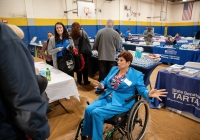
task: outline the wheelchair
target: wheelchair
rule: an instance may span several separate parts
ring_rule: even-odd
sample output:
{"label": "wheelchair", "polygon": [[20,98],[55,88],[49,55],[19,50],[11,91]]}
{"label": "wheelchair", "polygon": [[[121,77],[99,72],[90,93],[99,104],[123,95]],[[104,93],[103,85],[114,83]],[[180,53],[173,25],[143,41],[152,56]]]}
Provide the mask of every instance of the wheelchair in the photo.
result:
{"label": "wheelchair", "polygon": [[[105,140],[113,140],[114,138],[114,134],[118,131],[120,134],[120,138],[117,139],[120,140],[121,140],[125,138],[125,136],[127,140],[140,140],[144,135],[147,125],[149,117],[149,110],[147,101],[143,100],[140,95],[136,92],[137,93],[133,96],[124,100],[127,102],[132,100],[135,99],[136,101],[135,103],[129,111],[121,114],[116,115],[109,119],[104,121],[104,123],[109,124],[111,124],[114,128],[114,129],[109,131],[105,137]],[[82,119],[78,127],[77,134],[76,132],[75,140],[78,140],[79,134],[81,138],[81,140],[86,140],[87,138],[86,136],[82,136],[83,125],[83,121],[85,120]]]}

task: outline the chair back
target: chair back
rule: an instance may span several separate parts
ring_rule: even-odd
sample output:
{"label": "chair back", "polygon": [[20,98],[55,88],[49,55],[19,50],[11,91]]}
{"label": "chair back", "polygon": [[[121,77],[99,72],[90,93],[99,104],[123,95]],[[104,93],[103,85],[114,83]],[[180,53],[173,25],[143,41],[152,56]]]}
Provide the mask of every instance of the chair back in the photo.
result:
{"label": "chair back", "polygon": [[187,62],[183,65],[186,66],[196,68],[200,68],[200,63],[198,62]]}

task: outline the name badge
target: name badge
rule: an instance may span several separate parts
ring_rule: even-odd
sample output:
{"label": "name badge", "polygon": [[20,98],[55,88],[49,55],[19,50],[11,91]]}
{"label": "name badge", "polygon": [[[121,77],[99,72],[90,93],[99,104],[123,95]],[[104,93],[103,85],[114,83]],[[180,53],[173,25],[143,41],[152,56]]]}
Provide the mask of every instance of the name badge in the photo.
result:
{"label": "name badge", "polygon": [[131,81],[126,78],[124,81],[129,87],[132,83]]}

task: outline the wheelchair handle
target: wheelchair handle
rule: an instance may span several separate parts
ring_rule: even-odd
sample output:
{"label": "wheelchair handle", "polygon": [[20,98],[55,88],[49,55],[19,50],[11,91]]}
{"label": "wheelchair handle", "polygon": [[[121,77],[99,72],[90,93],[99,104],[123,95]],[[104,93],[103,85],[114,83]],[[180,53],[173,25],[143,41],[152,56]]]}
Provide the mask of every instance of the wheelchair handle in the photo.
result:
{"label": "wheelchair handle", "polygon": [[139,96],[141,95],[137,94],[135,95],[130,97],[126,99],[125,98],[125,102],[126,102],[130,101]]}

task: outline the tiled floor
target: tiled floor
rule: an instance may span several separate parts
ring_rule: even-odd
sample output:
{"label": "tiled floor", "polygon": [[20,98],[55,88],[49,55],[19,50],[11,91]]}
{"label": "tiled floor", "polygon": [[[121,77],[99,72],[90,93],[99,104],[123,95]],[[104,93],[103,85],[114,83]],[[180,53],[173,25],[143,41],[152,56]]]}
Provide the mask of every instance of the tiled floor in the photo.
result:
{"label": "tiled floor", "polygon": [[[91,85],[85,86],[78,86],[81,102],[78,101],[72,97],[70,100],[62,99],[61,102],[64,106],[70,113],[66,113],[64,109],[60,105],[53,107],[53,111],[48,114],[47,116],[49,119],[51,135],[47,140],[73,140],[79,123],[83,116],[84,110],[87,105],[86,100],[90,102],[96,99],[98,96],[94,94],[94,89],[92,84],[94,80],[98,78],[98,73],[94,78],[90,78]],[[144,136],[142,140],[200,140],[200,123],[194,121],[175,113],[171,112],[166,109],[162,108],[163,109],[150,109],[150,113],[148,126]],[[168,66],[162,64],[156,68],[151,76],[150,82],[154,86],[156,78],[158,70],[159,70],[164,68]],[[51,103],[52,107],[55,103]]]}

